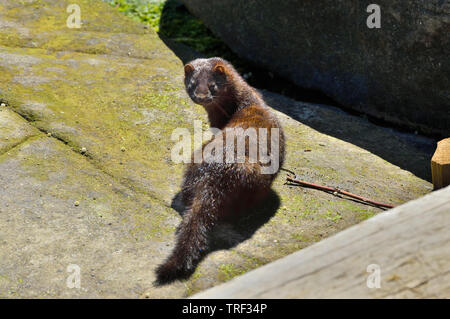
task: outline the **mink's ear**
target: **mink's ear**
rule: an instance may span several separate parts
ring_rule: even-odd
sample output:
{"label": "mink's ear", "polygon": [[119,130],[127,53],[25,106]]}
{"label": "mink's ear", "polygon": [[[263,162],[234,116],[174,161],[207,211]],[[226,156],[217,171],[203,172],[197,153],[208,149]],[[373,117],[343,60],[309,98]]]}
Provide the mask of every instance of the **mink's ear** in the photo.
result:
{"label": "mink's ear", "polygon": [[214,70],[215,73],[221,74],[225,74],[225,70],[224,66],[223,66],[219,64],[220,65],[216,65],[213,70]]}
{"label": "mink's ear", "polygon": [[186,64],[184,67],[185,75],[189,75],[194,69],[194,67],[190,64]]}

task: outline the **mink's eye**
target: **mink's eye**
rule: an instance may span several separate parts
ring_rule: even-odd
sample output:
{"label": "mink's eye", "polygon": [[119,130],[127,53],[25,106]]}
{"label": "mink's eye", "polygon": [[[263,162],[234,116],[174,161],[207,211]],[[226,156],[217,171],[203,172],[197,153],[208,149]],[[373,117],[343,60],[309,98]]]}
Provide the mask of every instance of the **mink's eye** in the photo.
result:
{"label": "mink's eye", "polygon": [[210,84],[209,87],[209,89],[212,94],[216,92],[217,90],[217,85],[215,84]]}

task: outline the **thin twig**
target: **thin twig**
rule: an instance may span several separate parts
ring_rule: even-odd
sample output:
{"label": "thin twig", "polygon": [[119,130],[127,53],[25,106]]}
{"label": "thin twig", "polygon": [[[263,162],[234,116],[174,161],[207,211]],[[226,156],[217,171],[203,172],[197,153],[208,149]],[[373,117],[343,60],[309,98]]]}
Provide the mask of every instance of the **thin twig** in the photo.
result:
{"label": "thin twig", "polygon": [[292,171],[288,169],[282,168],[279,169],[287,172],[293,175],[294,176],[296,176],[296,174]]}
{"label": "thin twig", "polygon": [[341,190],[340,189],[316,184],[300,180],[298,180],[289,176],[287,176],[287,181],[294,183],[298,185],[309,187],[325,191],[330,192],[341,194],[357,199],[364,202],[369,203],[376,206],[388,208],[392,208],[396,206],[388,204],[377,202],[355,194]]}

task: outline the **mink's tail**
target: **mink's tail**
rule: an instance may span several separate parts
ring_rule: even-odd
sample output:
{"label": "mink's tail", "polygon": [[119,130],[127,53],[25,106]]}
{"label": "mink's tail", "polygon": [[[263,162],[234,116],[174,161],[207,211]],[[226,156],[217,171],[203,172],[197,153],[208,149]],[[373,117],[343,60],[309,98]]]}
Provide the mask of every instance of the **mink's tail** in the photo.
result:
{"label": "mink's tail", "polygon": [[[162,285],[167,284],[176,280],[188,278],[195,270],[198,264],[206,254],[208,247],[208,243],[209,233],[216,223],[218,216],[218,209],[216,205],[208,205],[208,200],[202,202],[196,200],[186,212],[177,230],[177,239],[175,247],[167,260],[156,269],[156,274],[157,278],[155,282],[156,285]],[[213,198],[208,196],[206,198]]]}

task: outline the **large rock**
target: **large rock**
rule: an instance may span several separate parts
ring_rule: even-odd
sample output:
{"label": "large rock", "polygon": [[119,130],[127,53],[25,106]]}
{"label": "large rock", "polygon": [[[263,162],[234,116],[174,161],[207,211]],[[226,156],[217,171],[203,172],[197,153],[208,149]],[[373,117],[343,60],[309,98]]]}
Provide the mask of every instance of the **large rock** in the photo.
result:
{"label": "large rock", "polygon": [[365,23],[369,15],[366,10],[371,1],[313,1],[291,0],[284,1],[270,0],[183,0],[190,11],[200,18],[238,54],[280,75],[288,78],[301,87],[321,90],[345,106],[394,123],[407,126],[415,130],[446,136],[450,135],[450,32],[450,2],[441,0],[382,0],[375,2],[381,7],[381,29],[369,29]]}
{"label": "large rock", "polygon": [[[275,182],[273,194],[263,206],[239,224],[218,229],[215,250],[202,262],[197,271],[186,283],[175,283],[163,288],[152,287],[155,268],[170,251],[174,242],[174,230],[181,217],[171,207],[171,200],[179,190],[183,165],[171,162],[172,131],[180,126],[192,129],[193,119],[207,120],[202,108],[190,102],[183,87],[183,69],[181,61],[169,50],[153,31],[147,30],[101,1],[79,1],[83,24],[81,29],[66,29],[67,7],[72,0],[24,1],[0,0],[0,20],[4,27],[0,28],[0,100],[8,105],[0,108],[0,297],[182,297],[218,284],[256,267],[282,257],[376,214],[380,209],[313,190],[287,186],[282,173]],[[380,201],[399,204],[421,196],[431,191],[429,176],[430,141],[407,137],[328,107],[297,102],[265,91],[268,102],[277,108],[287,136],[286,168],[293,169],[304,179],[340,187]],[[69,274],[67,266],[77,264],[81,270],[81,289],[70,289],[66,283]]]}

